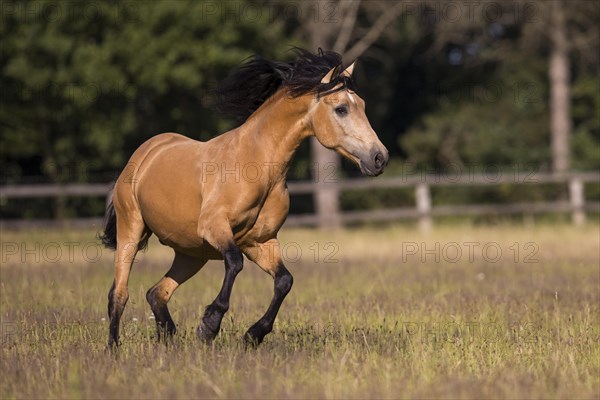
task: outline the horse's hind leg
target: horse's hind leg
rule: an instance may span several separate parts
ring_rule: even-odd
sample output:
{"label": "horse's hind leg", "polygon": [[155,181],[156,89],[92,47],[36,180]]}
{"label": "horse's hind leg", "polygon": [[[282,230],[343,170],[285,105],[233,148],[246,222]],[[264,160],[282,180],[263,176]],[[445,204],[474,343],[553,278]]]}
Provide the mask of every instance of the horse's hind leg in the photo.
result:
{"label": "horse's hind leg", "polygon": [[117,246],[115,254],[115,278],[108,295],[108,313],[110,321],[108,346],[112,348],[114,346],[118,346],[119,334],[119,326],[121,317],[129,296],[127,287],[130,271],[139,247],[138,247],[147,229],[141,217],[136,214],[120,213],[117,209]]}
{"label": "horse's hind leg", "polygon": [[149,304],[155,317],[157,326],[157,334],[159,341],[164,334],[165,340],[167,335],[172,336],[176,330],[176,326],[172,319],[168,309],[167,304],[176,289],[182,284],[197,273],[206,263],[206,259],[192,257],[176,252],[171,268],[158,283],[148,290],[146,297]]}

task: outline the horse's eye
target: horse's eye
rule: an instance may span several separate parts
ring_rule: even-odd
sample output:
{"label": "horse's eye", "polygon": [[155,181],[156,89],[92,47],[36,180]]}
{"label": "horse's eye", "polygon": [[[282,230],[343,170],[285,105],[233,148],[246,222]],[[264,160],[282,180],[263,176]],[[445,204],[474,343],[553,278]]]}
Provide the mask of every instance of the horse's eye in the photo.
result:
{"label": "horse's eye", "polygon": [[335,108],[335,112],[340,116],[344,116],[348,114],[348,110],[347,106],[343,105]]}

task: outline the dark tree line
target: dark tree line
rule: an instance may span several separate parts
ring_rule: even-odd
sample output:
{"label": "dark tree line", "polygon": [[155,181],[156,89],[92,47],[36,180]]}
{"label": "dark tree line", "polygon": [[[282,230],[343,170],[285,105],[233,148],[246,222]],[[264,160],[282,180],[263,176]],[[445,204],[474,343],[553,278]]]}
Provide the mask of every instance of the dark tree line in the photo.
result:
{"label": "dark tree line", "polygon": [[[359,56],[356,77],[371,122],[394,157],[388,174],[400,173],[407,164],[421,169],[470,168],[492,164],[508,169],[517,164],[548,170],[593,169],[600,168],[600,99],[598,61],[600,6],[597,1],[511,1],[453,2],[433,1],[403,2],[375,1],[272,2],[247,0],[224,2],[205,1],[107,2],[3,1],[1,11],[0,112],[2,184],[34,181],[106,181],[112,179],[138,145],[156,133],[173,130],[203,141],[234,126],[210,109],[210,89],[251,53],[282,60],[290,59],[289,46],[333,49],[343,54],[347,63]],[[308,144],[300,152],[292,178],[310,178],[312,161],[340,163],[334,156]],[[320,205],[334,204],[338,194],[323,194]],[[355,170],[343,163],[340,175],[354,175]]]}

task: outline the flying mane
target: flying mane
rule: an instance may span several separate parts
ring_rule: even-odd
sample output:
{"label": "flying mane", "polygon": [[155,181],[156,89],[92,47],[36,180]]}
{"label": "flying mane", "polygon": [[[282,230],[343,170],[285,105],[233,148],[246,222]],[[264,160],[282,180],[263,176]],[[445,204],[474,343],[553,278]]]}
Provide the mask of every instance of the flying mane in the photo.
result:
{"label": "flying mane", "polygon": [[[295,60],[289,63],[266,60],[258,56],[253,56],[246,61],[215,90],[216,98],[216,108],[218,112],[243,122],[280,88],[285,87],[291,97],[297,97],[310,93],[322,95],[341,90],[347,87],[353,90],[354,84],[351,78],[339,74],[344,70],[341,55],[332,51],[324,51],[320,48],[316,54],[300,48],[291,49],[297,56]],[[331,68],[336,68],[333,75],[331,82],[324,84],[320,82],[322,78]]]}

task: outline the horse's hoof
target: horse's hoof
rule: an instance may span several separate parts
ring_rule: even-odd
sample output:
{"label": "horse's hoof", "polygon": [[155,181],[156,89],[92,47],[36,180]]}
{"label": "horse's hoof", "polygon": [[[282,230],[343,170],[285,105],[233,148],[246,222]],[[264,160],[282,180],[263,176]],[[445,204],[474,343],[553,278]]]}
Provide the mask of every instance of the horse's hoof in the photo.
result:
{"label": "horse's hoof", "polygon": [[158,345],[162,344],[167,345],[165,346],[172,345],[174,342],[174,335],[170,334],[160,333],[157,334],[156,342]]}
{"label": "horse's hoof", "polygon": [[118,353],[119,347],[117,342],[110,340],[104,350],[104,353],[107,354],[116,356]]}
{"label": "horse's hoof", "polygon": [[207,344],[211,344],[215,338],[217,334],[212,333],[204,324],[202,321],[201,323],[198,327],[196,332],[198,339]]}
{"label": "horse's hoof", "polygon": [[245,333],[244,337],[244,341],[245,349],[256,349],[262,343],[262,339],[254,336],[249,331]]}
{"label": "horse's hoof", "polygon": [[166,344],[172,343],[175,335],[176,333],[176,329],[174,325],[169,325],[167,328],[160,326],[157,327],[157,342],[161,343],[162,341]]}

